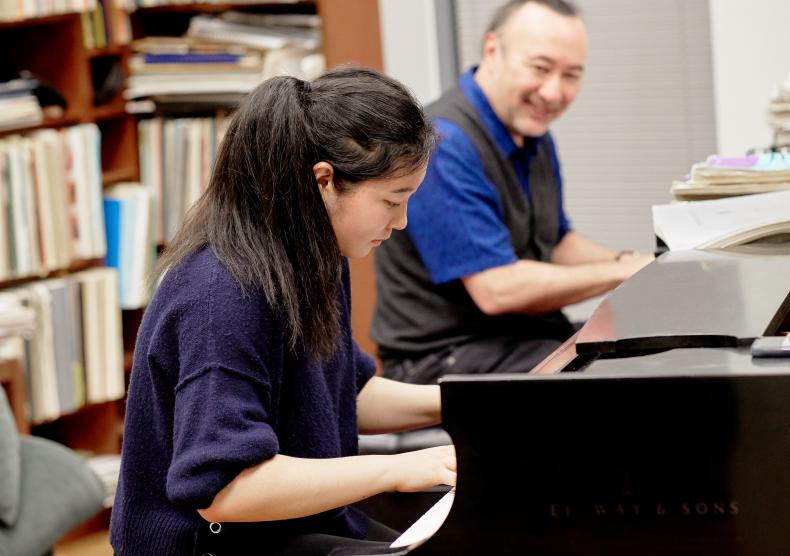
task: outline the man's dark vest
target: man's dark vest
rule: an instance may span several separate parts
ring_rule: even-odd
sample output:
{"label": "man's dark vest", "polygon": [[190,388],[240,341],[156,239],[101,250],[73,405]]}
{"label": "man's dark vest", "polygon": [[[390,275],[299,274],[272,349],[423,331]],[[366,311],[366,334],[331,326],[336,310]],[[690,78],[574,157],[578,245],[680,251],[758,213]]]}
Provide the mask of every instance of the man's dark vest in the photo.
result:
{"label": "man's dark vest", "polygon": [[[483,336],[507,335],[512,331],[534,331],[534,337],[559,338],[566,332],[567,320],[560,312],[539,316],[514,314],[487,316],[477,308],[459,279],[438,286],[433,283],[406,229],[401,231],[394,231],[390,239],[377,249],[375,256],[377,299],[371,335],[378,344],[381,358],[412,358]],[[559,231],[559,190],[547,141],[541,141],[529,167],[530,198],[524,193],[511,162],[504,157],[463,92],[457,88],[448,92],[425,110],[430,117],[448,120],[458,125],[473,142],[482,161],[484,173],[497,190],[503,211],[504,223],[509,232],[512,246],[519,259],[549,261],[552,249],[556,245]]]}

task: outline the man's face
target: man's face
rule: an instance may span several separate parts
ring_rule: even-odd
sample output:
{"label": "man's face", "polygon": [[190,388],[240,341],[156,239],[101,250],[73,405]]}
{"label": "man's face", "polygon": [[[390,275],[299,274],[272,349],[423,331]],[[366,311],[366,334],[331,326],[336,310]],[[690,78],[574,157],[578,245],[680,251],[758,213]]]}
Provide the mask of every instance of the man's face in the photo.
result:
{"label": "man's face", "polygon": [[545,134],[550,123],[562,114],[579,93],[587,49],[587,39],[585,27],[580,18],[561,15],[539,4],[528,3],[512,14],[499,31],[486,36],[482,62],[476,77],[496,113],[515,138],[519,136],[539,137]]}

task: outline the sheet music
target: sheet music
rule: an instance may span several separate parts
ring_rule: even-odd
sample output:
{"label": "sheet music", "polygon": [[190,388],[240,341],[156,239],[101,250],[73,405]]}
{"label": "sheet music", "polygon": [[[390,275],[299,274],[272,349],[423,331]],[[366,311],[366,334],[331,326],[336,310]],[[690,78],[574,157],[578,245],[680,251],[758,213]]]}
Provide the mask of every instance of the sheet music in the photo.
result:
{"label": "sheet music", "polygon": [[671,250],[720,248],[737,243],[744,243],[771,233],[783,233],[788,227],[790,220],[790,190],[720,199],[657,205],[652,206],[654,230]]}
{"label": "sheet music", "polygon": [[444,522],[448,515],[454,500],[455,492],[455,487],[449,491],[436,503],[416,521],[399,537],[391,544],[391,548],[414,547],[419,545],[435,534]]}

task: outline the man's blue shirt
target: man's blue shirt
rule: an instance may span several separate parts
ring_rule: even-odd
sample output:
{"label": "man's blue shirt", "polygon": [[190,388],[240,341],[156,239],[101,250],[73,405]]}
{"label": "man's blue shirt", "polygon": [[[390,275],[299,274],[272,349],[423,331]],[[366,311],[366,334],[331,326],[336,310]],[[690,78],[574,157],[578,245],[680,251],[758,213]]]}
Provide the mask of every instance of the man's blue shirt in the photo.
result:
{"label": "man's blue shirt", "polygon": [[[517,261],[503,217],[501,200],[493,183],[485,176],[481,159],[471,139],[458,125],[438,117],[433,123],[442,138],[430,160],[423,184],[409,202],[407,230],[435,284],[445,283],[486,269],[509,264]],[[499,119],[474,78],[475,67],[459,78],[460,88],[477,112],[489,133],[505,158],[510,160],[526,195],[529,196],[529,164],[541,141],[548,141],[559,191],[559,239],[571,229],[562,203],[562,182],[556,150],[550,132],[538,138],[525,137],[524,146],[518,148],[506,127]]]}

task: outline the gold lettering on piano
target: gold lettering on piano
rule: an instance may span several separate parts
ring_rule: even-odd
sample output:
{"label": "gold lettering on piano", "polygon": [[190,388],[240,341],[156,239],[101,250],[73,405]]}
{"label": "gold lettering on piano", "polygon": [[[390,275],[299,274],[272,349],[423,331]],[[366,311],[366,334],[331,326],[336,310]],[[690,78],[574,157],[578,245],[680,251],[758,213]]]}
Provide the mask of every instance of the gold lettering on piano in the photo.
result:
{"label": "gold lettering on piano", "polygon": [[563,503],[549,503],[549,517],[555,520],[589,516],[604,518],[625,518],[678,516],[683,517],[733,517],[739,515],[740,509],[737,501],[716,500],[710,501],[681,502],[677,504],[670,504],[662,502],[652,503],[632,503],[634,502],[577,504]]}

